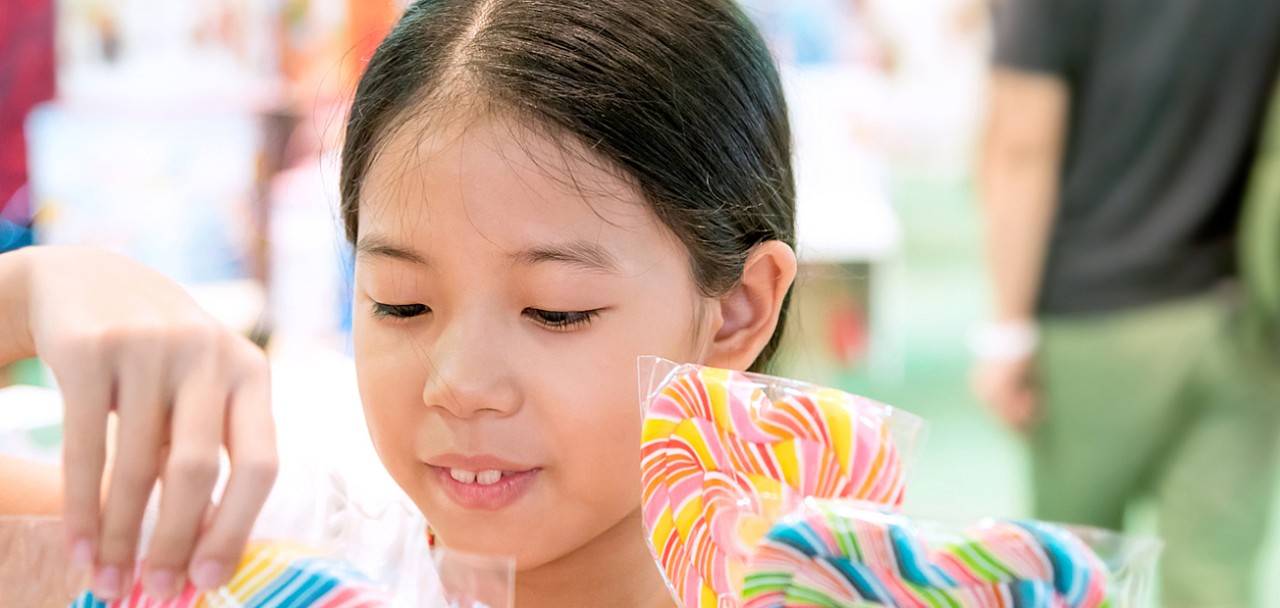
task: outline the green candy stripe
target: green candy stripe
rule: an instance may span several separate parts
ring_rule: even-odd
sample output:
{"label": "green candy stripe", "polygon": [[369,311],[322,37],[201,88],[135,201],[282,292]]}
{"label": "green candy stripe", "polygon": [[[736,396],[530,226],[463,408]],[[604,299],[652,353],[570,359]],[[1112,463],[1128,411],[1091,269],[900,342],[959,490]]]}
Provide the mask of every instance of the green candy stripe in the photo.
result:
{"label": "green candy stripe", "polygon": [[1016,575],[978,543],[967,542],[950,546],[953,554],[971,568],[975,573],[984,578],[989,582],[996,583],[1004,582],[1016,578]]}

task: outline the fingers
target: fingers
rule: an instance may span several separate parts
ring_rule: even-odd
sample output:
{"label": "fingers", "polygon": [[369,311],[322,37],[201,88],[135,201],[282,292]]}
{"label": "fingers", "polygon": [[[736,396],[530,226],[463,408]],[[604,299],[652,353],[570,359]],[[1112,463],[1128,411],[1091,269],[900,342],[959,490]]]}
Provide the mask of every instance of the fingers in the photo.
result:
{"label": "fingers", "polygon": [[215,508],[212,520],[204,530],[191,561],[190,579],[201,589],[211,589],[226,583],[239,561],[252,530],[254,521],[262,508],[274,482],[278,468],[273,421],[270,410],[270,383],[265,362],[255,366],[232,394],[226,410],[225,437],[231,463],[230,477],[220,503]]}
{"label": "fingers", "polygon": [[77,414],[65,416],[63,454],[64,518],[71,557],[76,568],[86,569],[92,566],[97,552],[102,479],[106,456],[106,428],[113,395],[113,379],[104,358],[88,357],[73,376],[65,373],[58,379],[66,405],[65,410]]}
{"label": "fingers", "polygon": [[119,416],[115,458],[106,501],[102,508],[100,543],[98,548],[97,565],[91,584],[92,590],[99,598],[108,599],[118,598],[131,588],[141,523],[159,472],[160,454],[167,435],[167,405],[163,391],[163,359],[159,356],[135,357],[126,363],[119,380],[118,400],[116,406]]}
{"label": "fingers", "polygon": [[973,385],[975,393],[1000,420],[1019,432],[1028,432],[1036,423],[1040,414],[1039,391],[1033,373],[1033,366],[1030,360],[1018,361],[989,361],[980,363],[973,375]]}
{"label": "fingers", "polygon": [[[163,475],[165,485],[143,575],[148,591],[159,597],[178,587],[203,559],[218,562],[226,573],[235,565],[276,471],[265,355],[206,315],[180,286],[120,256],[66,252],[49,254],[51,270],[31,276],[31,300],[39,302],[29,323],[34,350],[56,374],[65,400],[64,437],[64,510],[70,553],[79,564],[96,566],[91,586],[98,598],[115,599],[131,588],[143,518],[156,480]],[[222,444],[237,441],[231,452],[236,466],[224,506],[210,508],[210,496],[216,483]],[[113,441],[108,441],[112,422],[117,422]]]}
{"label": "fingers", "polygon": [[172,439],[168,456],[163,465],[161,495],[158,520],[147,551],[143,574],[144,589],[149,596],[158,599],[169,599],[176,596],[185,584],[187,567],[194,550],[200,529],[219,475],[219,460],[227,395],[225,384],[219,383],[217,369],[196,373],[182,388],[174,402],[170,430]]}
{"label": "fingers", "polygon": [[[223,585],[237,566],[254,523],[270,491],[278,468],[270,403],[269,373],[265,356],[249,343],[206,334],[192,337],[168,335],[130,335],[127,343],[90,352],[73,367],[58,366],[68,413],[65,422],[65,511],[71,555],[81,566],[95,565],[90,587],[96,597],[106,600],[120,598],[132,588],[142,523],[156,480],[164,476],[159,512],[142,572],[146,594],[161,600],[175,597],[188,579],[205,591]],[[224,443],[232,460],[231,474],[220,505],[211,506],[211,497],[218,480],[221,449]],[[118,415],[113,462],[108,463],[108,421],[113,405]],[[106,466],[112,467],[105,502],[100,495]]]}
{"label": "fingers", "polygon": [[1003,409],[1006,422],[1015,429],[1024,433],[1028,432],[1033,428],[1039,417],[1038,396],[1032,388],[1022,388],[1005,398]]}

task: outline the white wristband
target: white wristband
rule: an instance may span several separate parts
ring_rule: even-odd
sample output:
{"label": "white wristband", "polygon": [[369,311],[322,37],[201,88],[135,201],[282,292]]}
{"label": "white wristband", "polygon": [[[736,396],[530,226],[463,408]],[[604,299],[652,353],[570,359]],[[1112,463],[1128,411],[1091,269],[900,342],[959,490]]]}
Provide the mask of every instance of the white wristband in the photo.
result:
{"label": "white wristband", "polygon": [[970,350],[979,360],[996,361],[1014,361],[1027,358],[1034,355],[1039,345],[1040,334],[1038,326],[1033,320],[1017,321],[985,324],[972,330],[969,339]]}

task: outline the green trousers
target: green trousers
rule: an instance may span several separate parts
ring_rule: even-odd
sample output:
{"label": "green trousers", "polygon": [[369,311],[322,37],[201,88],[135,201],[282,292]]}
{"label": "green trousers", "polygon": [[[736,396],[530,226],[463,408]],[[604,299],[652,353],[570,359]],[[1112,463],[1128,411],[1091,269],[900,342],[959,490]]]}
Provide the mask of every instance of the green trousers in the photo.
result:
{"label": "green trousers", "polygon": [[1136,310],[1093,316],[1043,319],[1043,341],[1039,362],[1045,410],[1043,420],[1032,435],[1031,448],[1035,514],[1040,519],[1121,529],[1126,508],[1134,498],[1149,497],[1155,500],[1160,537],[1166,544],[1161,560],[1160,603],[1168,608],[1244,608],[1264,605],[1252,599],[1258,560],[1270,518],[1280,436],[1280,370],[1245,356],[1234,324],[1236,307],[1223,296],[1214,294]]}

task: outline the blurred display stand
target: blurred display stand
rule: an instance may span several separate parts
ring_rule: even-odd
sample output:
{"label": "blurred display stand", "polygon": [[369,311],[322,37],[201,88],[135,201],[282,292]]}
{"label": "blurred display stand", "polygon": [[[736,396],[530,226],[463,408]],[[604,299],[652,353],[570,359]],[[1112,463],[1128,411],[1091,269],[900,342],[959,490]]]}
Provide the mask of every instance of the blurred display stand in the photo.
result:
{"label": "blurred display stand", "polygon": [[[212,109],[198,110],[148,111],[58,103],[39,107],[27,120],[31,187],[35,199],[37,241],[44,244],[88,245],[118,252],[149,265],[183,284],[222,285],[221,293],[233,288],[249,299],[262,297],[252,286],[255,193],[263,135],[252,113]],[[239,306],[236,297],[223,299]]]}
{"label": "blurred display stand", "polygon": [[847,374],[864,371],[875,374],[896,373],[900,357],[884,320],[893,318],[886,305],[888,267],[894,264],[901,246],[902,229],[891,202],[889,159],[868,136],[868,125],[876,125],[886,113],[890,87],[884,66],[889,62],[887,51],[861,3],[853,0],[743,0],[747,11],[759,24],[780,64],[794,138],[797,191],[797,230],[800,267],[778,373],[828,385],[840,385]]}
{"label": "blurred display stand", "polygon": [[169,113],[91,109],[83,106],[49,105],[36,110],[28,120],[32,184],[38,216],[37,237],[41,243],[90,245],[124,253],[184,283],[236,280],[248,276],[248,234],[257,163],[262,137],[253,115],[218,111]]}
{"label": "blurred display stand", "polygon": [[319,349],[334,352],[349,353],[353,270],[351,249],[345,238],[338,214],[339,202],[338,181],[339,163],[335,154],[327,154],[314,162],[305,163],[284,170],[273,180],[269,196],[272,219],[269,237],[270,315],[272,328],[271,353],[277,358],[294,358],[306,356],[307,351]]}
{"label": "blurred display stand", "polygon": [[248,112],[274,107],[281,94],[277,25],[280,1],[204,0],[177,2],[150,0],[59,0],[57,17],[58,67],[57,87],[59,101],[75,105],[88,104],[101,108],[135,110],[145,108],[174,109],[194,106],[241,109]]}
{"label": "blurred display stand", "polygon": [[[915,198],[909,185],[921,179],[967,187],[983,103],[982,94],[988,45],[984,0],[740,0],[759,24],[782,67],[796,147],[798,233],[801,267],[779,373],[839,387],[865,384],[896,385],[903,381],[906,365],[905,336],[909,334],[907,251],[929,237],[908,226],[920,214],[948,213],[947,201]],[[952,234],[963,234],[965,226],[957,226]]]}
{"label": "blurred display stand", "polygon": [[185,285],[220,320],[265,344],[277,320],[283,329],[326,334],[324,341],[340,344],[346,324],[340,287],[346,267],[336,228],[336,173],[320,167],[339,143],[343,109],[365,61],[403,8],[399,0],[199,0],[178,3],[155,0],[59,0],[57,4],[57,100],[37,108],[27,119],[31,196],[37,243],[89,245],[119,252],[153,267]]}
{"label": "blurred display stand", "polygon": [[898,366],[889,336],[881,337],[880,307],[885,267],[893,263],[901,244],[902,230],[891,203],[889,166],[886,158],[857,139],[858,121],[879,110],[874,104],[883,97],[883,85],[874,74],[855,66],[833,64],[784,68],[783,79],[792,121],[796,155],[798,252],[801,263],[780,373],[834,385],[849,371],[866,368],[874,374]]}
{"label": "blurred display stand", "polygon": [[57,13],[58,99],[31,112],[27,121],[30,177],[38,243],[88,245],[119,252],[153,267],[187,286],[215,316],[248,335],[258,324],[265,306],[264,261],[266,218],[262,200],[274,123],[266,118],[278,113],[285,98],[285,82],[279,75],[278,2],[221,1],[161,2],[150,0],[60,0]]}

